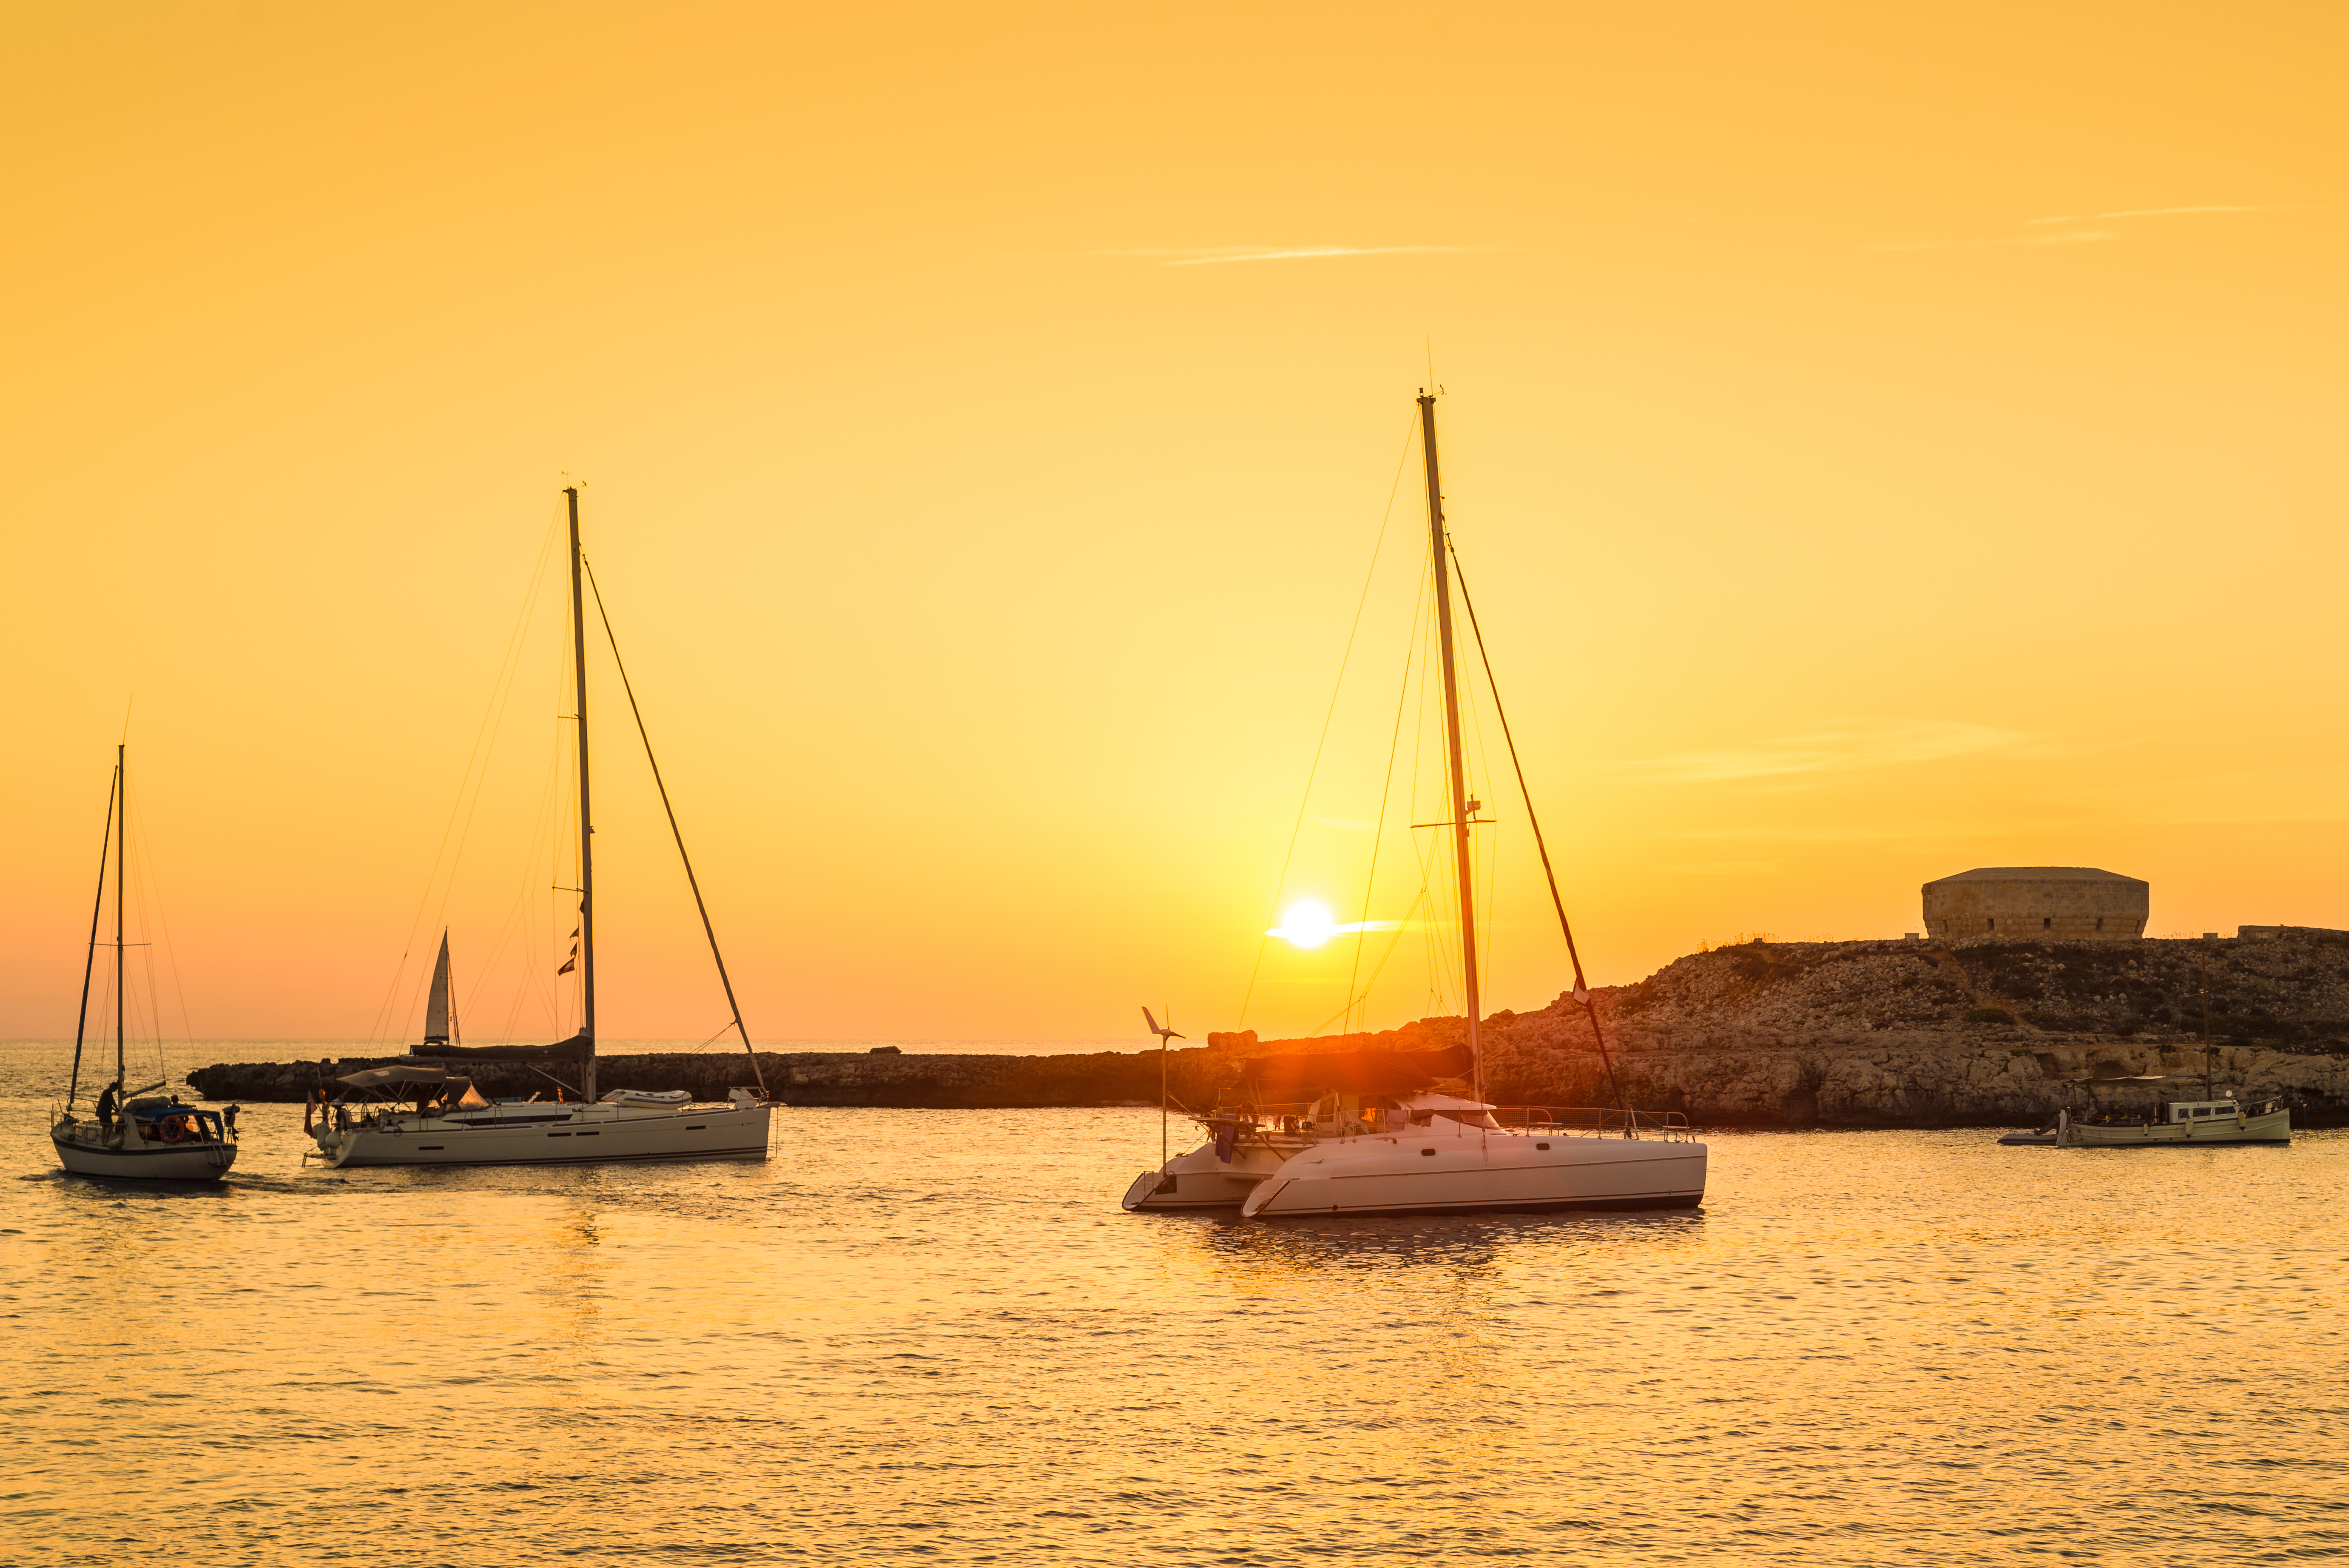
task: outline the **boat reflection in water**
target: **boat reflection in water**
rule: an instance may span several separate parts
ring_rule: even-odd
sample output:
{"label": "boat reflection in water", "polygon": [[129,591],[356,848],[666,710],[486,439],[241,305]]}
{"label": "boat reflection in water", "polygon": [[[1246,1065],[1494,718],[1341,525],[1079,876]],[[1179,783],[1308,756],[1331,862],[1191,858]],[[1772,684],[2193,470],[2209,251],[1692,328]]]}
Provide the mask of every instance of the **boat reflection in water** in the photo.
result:
{"label": "boat reflection in water", "polygon": [[[1207,1141],[1134,1179],[1122,1202],[1128,1211],[1235,1207],[1247,1218],[1696,1208],[1703,1198],[1708,1152],[1678,1114],[1636,1112],[1622,1096],[1496,688],[1464,576],[1459,590],[1574,971],[1573,996],[1585,1012],[1616,1103],[1610,1109],[1499,1108],[1483,1095],[1480,987],[1472,827],[1490,821],[1467,788],[1451,594],[1459,566],[1444,523],[1433,394],[1417,399],[1426,483],[1430,566],[1446,737],[1446,815],[1423,826],[1445,828],[1454,876],[1466,1044],[1457,1051],[1296,1054],[1240,1060],[1237,1084],[1219,1086],[1218,1109],[1195,1117]],[[1171,1033],[1151,1022],[1164,1050]]]}

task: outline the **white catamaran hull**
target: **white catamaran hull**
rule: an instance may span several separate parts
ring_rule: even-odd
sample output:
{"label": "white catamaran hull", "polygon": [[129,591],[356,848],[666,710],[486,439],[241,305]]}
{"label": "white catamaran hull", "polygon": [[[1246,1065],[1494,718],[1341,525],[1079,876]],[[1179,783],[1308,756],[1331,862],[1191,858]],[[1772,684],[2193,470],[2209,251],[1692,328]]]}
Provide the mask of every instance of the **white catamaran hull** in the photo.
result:
{"label": "white catamaran hull", "polygon": [[1444,1131],[1359,1137],[1317,1147],[1293,1157],[1250,1194],[1241,1211],[1246,1217],[1694,1208],[1702,1202],[1708,1148],[1700,1142],[1537,1134],[1464,1127],[1454,1135]]}
{"label": "white catamaran hull", "polygon": [[2106,1125],[2071,1121],[2066,1134],[2073,1147],[2217,1147],[2233,1145],[2288,1145],[2291,1141],[2290,1115],[2288,1109],[2261,1114],[2230,1116],[2185,1123],[2158,1123],[2148,1125]]}
{"label": "white catamaran hull", "polygon": [[327,1127],[314,1135],[330,1167],[588,1163],[767,1157],[772,1106],[701,1106],[673,1112],[647,1112],[626,1107],[587,1106],[560,1120],[472,1121],[436,1117],[394,1116],[343,1130]]}
{"label": "white catamaran hull", "polygon": [[1167,1160],[1160,1169],[1143,1172],[1133,1180],[1120,1205],[1127,1211],[1226,1209],[1240,1207],[1258,1185],[1278,1172],[1292,1150],[1247,1144],[1233,1150],[1228,1160],[1217,1158],[1212,1141]]}

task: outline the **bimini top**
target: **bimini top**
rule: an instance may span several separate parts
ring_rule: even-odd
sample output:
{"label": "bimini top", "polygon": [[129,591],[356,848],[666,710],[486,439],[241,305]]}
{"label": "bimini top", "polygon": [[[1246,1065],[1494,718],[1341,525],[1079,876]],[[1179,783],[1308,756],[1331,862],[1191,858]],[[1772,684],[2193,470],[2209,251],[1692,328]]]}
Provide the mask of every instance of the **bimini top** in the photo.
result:
{"label": "bimini top", "polygon": [[400,1065],[367,1069],[339,1077],[337,1082],[360,1089],[373,1089],[393,1085],[470,1085],[471,1079],[437,1068]]}
{"label": "bimini top", "polygon": [[1462,1077],[1472,1066],[1465,1046],[1423,1052],[1343,1052],[1306,1054],[1278,1054],[1249,1059],[1241,1064],[1242,1075],[1265,1098],[1278,1101],[1309,1098],[1332,1091],[1365,1095],[1410,1094]]}

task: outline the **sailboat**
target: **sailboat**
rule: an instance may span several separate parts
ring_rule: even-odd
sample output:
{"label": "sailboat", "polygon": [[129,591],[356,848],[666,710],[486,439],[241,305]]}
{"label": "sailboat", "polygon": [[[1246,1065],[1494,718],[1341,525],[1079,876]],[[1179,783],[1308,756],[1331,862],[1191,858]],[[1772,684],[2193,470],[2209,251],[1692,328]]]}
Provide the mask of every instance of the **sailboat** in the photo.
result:
{"label": "sailboat", "polygon": [[[657,763],[651,767],[704,928],[757,1087],[734,1087],[722,1104],[697,1104],[688,1092],[616,1089],[597,1098],[594,867],[585,590],[592,579],[581,545],[577,488],[566,488],[578,792],[578,924],[573,959],[581,978],[581,1025],[573,1038],[544,1046],[465,1046],[455,1044],[447,932],[436,963],[422,1041],[409,1051],[416,1063],[361,1070],[337,1079],[346,1091],[309,1131],[331,1167],[573,1163],[767,1157],[772,1106]],[[502,1062],[574,1069],[580,1099],[484,1100],[465,1074],[434,1063]]]}
{"label": "sailboat", "polygon": [[[1451,1077],[1441,1062],[1289,1058],[1280,1070],[1292,1087],[1306,1086],[1319,1096],[1301,1106],[1267,1105],[1257,1084],[1234,1104],[1198,1118],[1210,1133],[1209,1141],[1135,1179],[1122,1203],[1129,1210],[1238,1205],[1244,1218],[1692,1208],[1702,1202],[1709,1153],[1676,1114],[1639,1112],[1621,1103],[1581,1119],[1530,1109],[1504,1119],[1483,1094],[1481,1001],[1470,833],[1481,804],[1467,795],[1452,603],[1451,554],[1438,466],[1434,394],[1422,389],[1419,408],[1446,738],[1446,817],[1457,886],[1459,952],[1466,1019],[1465,1068]],[[1575,993],[1603,1051],[1604,1039],[1552,874],[1550,890],[1575,967]]]}
{"label": "sailboat", "polygon": [[[73,1073],[65,1106],[52,1120],[51,1137],[63,1168],[78,1175],[188,1181],[219,1180],[232,1168],[237,1153],[233,1111],[213,1111],[186,1105],[175,1095],[157,1096],[163,1081],[127,1091],[125,981],[128,810],[127,745],[118,747],[78,1020]],[[87,1032],[89,995],[106,889],[106,856],[113,852],[116,913],[114,996],[114,1079],[100,1092],[90,1117],[76,1115]]]}

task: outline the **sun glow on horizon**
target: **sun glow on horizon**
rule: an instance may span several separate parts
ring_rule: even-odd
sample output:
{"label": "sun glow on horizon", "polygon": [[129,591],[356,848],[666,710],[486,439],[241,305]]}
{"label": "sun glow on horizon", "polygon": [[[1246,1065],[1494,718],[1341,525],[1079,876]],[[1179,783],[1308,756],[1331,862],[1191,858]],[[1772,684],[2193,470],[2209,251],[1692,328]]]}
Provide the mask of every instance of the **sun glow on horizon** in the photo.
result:
{"label": "sun glow on horizon", "polygon": [[1330,909],[1319,901],[1302,900],[1288,907],[1281,925],[1266,930],[1263,935],[1280,938],[1303,950],[1319,949],[1337,936],[1397,929],[1401,922],[1391,920],[1368,920],[1338,924]]}

